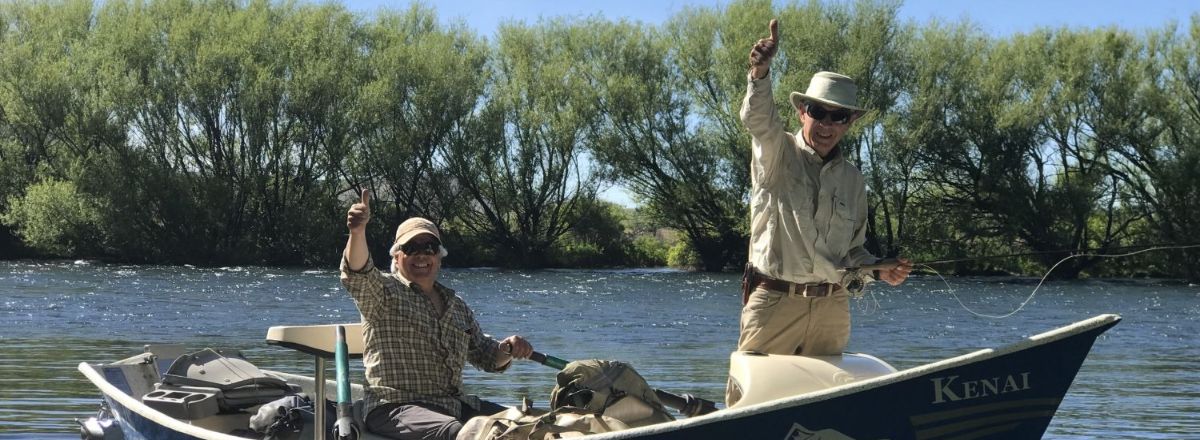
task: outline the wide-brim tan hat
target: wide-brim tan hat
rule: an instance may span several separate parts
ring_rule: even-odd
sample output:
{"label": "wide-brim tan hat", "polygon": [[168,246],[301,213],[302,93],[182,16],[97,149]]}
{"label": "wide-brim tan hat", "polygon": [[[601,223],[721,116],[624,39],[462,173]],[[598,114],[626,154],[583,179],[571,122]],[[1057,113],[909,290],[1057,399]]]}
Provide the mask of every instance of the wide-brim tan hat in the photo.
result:
{"label": "wide-brim tan hat", "polygon": [[805,93],[795,92],[790,93],[790,100],[795,109],[801,109],[808,102],[817,102],[831,106],[862,112],[867,110],[858,106],[857,97],[857,86],[853,79],[847,76],[832,72],[822,71],[813,75]]}
{"label": "wide-brim tan hat", "polygon": [[431,221],[427,219],[419,217],[413,217],[403,222],[397,229],[395,243],[402,245],[406,243],[413,238],[422,234],[429,234],[433,236],[441,243],[440,233],[436,225]]}

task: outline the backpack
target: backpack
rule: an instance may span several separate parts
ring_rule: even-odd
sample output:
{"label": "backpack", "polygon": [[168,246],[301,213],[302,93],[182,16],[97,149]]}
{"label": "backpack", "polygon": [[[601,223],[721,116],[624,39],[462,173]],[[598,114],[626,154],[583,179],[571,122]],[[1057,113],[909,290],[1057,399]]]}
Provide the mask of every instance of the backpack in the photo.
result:
{"label": "backpack", "polygon": [[[314,402],[307,395],[297,394],[284,397],[262,405],[254,416],[250,417],[249,426],[253,438],[261,438],[267,440],[295,440],[301,438],[313,438],[312,432],[314,421]],[[329,434],[332,430],[336,417],[327,416],[336,413],[336,407],[331,401],[325,400],[326,408],[325,426],[326,438],[332,438]]]}
{"label": "backpack", "polygon": [[610,417],[622,422],[630,427],[637,427],[675,420],[673,416],[667,412],[663,404],[654,391],[640,374],[624,362],[600,360],[583,360],[570,363],[557,374],[557,383],[551,394],[551,409],[557,409],[569,407],[578,408],[589,413]]}

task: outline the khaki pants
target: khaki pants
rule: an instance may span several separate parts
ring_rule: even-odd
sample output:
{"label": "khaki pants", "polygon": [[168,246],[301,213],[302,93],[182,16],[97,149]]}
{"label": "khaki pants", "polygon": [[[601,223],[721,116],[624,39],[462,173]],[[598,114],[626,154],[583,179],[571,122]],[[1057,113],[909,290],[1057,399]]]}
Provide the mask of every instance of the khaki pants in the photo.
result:
{"label": "khaki pants", "polygon": [[741,313],[741,328],[738,347],[738,351],[754,351],[771,354],[818,356],[827,355],[840,355],[848,343],[850,332],[849,296],[845,290],[840,290],[827,297],[805,297],[790,295],[786,293],[758,288],[750,296]]}

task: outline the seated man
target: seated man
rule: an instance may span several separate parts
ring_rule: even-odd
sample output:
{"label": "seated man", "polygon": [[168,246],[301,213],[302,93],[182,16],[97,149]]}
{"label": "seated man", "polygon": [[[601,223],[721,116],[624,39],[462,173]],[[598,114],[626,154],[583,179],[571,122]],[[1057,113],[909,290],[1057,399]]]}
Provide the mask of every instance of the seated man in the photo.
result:
{"label": "seated man", "polygon": [[431,221],[416,217],[408,219],[398,227],[392,249],[392,271],[388,275],[376,269],[369,255],[366,238],[366,225],[370,219],[369,192],[364,190],[360,201],[348,209],[347,224],[350,234],[341,265],[341,280],[355,302],[363,318],[364,356],[365,375],[367,380],[365,410],[366,429],[374,434],[399,439],[454,439],[466,419],[477,414],[470,406],[464,407],[462,397],[463,371],[466,361],[487,372],[502,372],[509,366],[513,357],[527,358],[534,349],[522,336],[510,336],[500,343],[482,332],[471,310],[454,291],[437,282],[441,260],[447,253],[441,243],[439,230]]}

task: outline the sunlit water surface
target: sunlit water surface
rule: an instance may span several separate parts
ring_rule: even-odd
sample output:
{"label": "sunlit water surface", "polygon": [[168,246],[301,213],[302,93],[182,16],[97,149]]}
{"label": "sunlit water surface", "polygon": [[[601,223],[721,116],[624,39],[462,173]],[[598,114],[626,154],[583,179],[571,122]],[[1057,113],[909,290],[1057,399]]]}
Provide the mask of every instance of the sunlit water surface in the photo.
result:
{"label": "sunlit water surface", "polygon": [[[263,343],[268,326],[354,322],[359,313],[340,285],[336,271],[254,267],[210,268],[108,265],[64,262],[0,262],[0,438],[78,438],[75,419],[93,415],[100,401],[98,393],[76,369],[79,362],[110,362],[139,352],[144,344],[171,342],[193,347],[236,348],[259,367],[311,375],[312,361],[308,357]],[[1048,430],[1045,438],[1200,439],[1200,286],[1158,281],[1081,281],[1049,283],[1021,311],[1005,319],[980,318],[965,309],[955,298],[977,313],[997,315],[1013,311],[1033,292],[1038,280],[1006,279],[915,277],[901,287],[871,286],[870,294],[854,303],[854,328],[849,350],[873,354],[903,369],[988,347],[995,347],[1102,313],[1118,313],[1125,319],[1098,340]],[[711,274],[658,270],[591,271],[581,270],[523,272],[482,269],[446,269],[442,278],[473,307],[484,331],[500,337],[518,333],[530,339],[537,350],[566,359],[601,358],[629,362],[655,387],[722,401],[729,351],[736,345],[739,303],[737,274]],[[500,376],[468,369],[466,382],[473,392],[510,405],[525,395],[544,406],[553,385],[554,371],[532,362],[521,362]]]}

